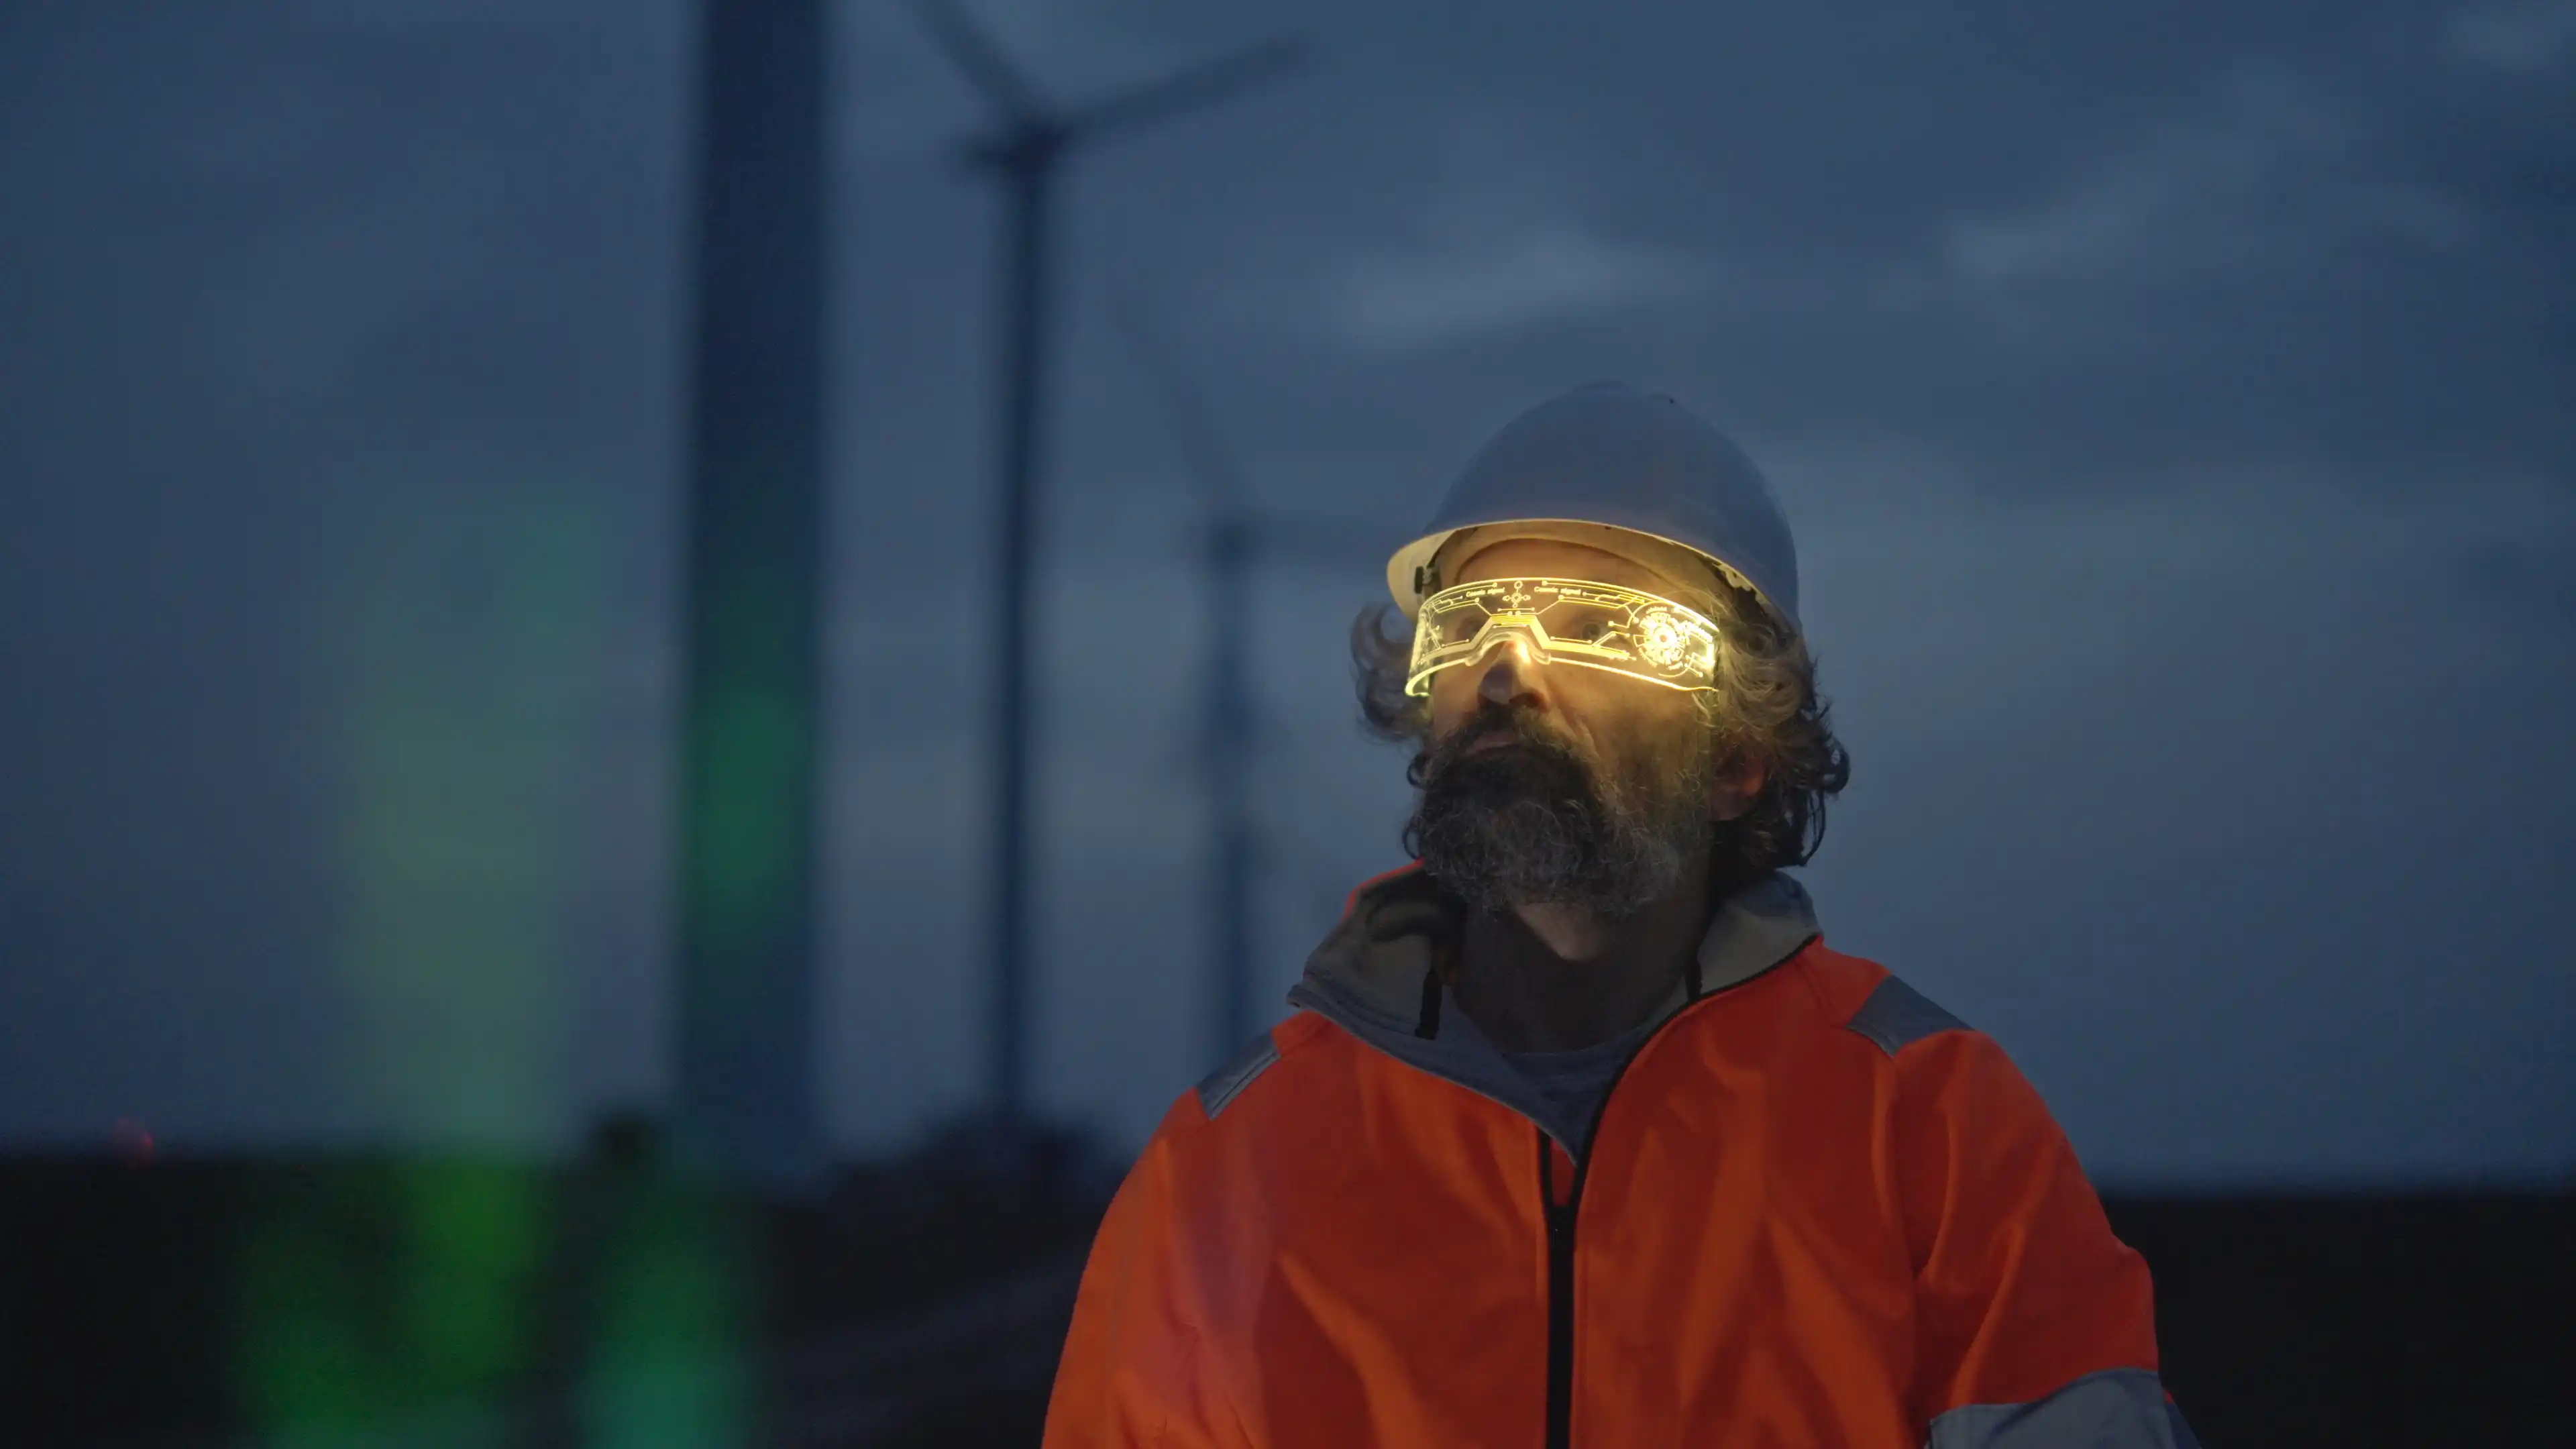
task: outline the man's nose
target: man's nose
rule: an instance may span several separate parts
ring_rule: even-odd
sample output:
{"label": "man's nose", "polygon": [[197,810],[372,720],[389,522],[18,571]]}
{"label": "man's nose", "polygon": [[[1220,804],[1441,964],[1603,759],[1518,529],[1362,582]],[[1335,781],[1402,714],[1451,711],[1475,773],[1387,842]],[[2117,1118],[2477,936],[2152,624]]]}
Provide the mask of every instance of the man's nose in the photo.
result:
{"label": "man's nose", "polygon": [[1526,638],[1513,632],[1497,640],[1479,662],[1479,694],[1482,699],[1500,704],[1539,697],[1542,666],[1535,657]]}

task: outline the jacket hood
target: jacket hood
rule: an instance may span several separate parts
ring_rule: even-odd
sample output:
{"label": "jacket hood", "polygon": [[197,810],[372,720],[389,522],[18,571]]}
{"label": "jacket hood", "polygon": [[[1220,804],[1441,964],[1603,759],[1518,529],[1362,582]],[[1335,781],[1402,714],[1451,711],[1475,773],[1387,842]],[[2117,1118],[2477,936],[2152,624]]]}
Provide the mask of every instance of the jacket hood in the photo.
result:
{"label": "jacket hood", "polygon": [[[1287,997],[1290,1005],[1314,1010],[1380,1051],[1494,1099],[1530,1118],[1570,1147],[1585,1139],[1584,1124],[1557,1120],[1562,1115],[1460,1011],[1444,1008],[1447,982],[1466,907],[1415,864],[1365,884],[1354,893],[1341,919],[1308,959],[1303,976]],[[1645,1025],[1651,1030],[1697,999],[1739,984],[1789,959],[1820,934],[1811,898],[1795,880],[1775,871],[1729,897],[1717,909],[1695,955],[1696,972],[1680,980]]]}

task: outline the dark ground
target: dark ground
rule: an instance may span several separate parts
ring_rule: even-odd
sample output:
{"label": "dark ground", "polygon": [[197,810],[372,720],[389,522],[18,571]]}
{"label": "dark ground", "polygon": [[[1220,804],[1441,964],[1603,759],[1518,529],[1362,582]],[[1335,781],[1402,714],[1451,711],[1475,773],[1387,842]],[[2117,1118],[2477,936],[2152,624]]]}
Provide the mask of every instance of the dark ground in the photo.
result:
{"label": "dark ground", "polygon": [[2105,1199],[2116,1232],[2147,1258],[2155,1277],[2166,1384],[2207,1446],[2576,1446],[2576,1194],[2427,1193],[2419,1195]]}
{"label": "dark ground", "polygon": [[[604,1132],[592,1165],[569,1173],[467,1158],[151,1161],[64,1157],[0,1161],[0,1440],[13,1444],[239,1445],[257,1442],[546,1445],[691,1440],[691,1424],[737,1442],[951,1446],[1033,1444],[1084,1248],[1118,1169],[1070,1139],[1051,1139],[1023,1172],[998,1172],[954,1140],[905,1162],[848,1172],[816,1199],[788,1205],[727,1198],[675,1185],[645,1163],[647,1139],[631,1127]],[[2168,1384],[2211,1449],[2250,1446],[2576,1445],[2576,1195],[2450,1194],[2109,1199],[2113,1224],[2155,1269]]]}

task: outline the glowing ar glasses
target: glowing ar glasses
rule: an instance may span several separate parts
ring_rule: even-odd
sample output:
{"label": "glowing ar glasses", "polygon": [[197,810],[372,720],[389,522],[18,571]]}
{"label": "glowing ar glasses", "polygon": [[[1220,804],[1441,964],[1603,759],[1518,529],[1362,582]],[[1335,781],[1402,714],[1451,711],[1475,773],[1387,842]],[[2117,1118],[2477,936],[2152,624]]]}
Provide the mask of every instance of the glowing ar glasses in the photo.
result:
{"label": "glowing ar glasses", "polygon": [[1421,603],[1406,689],[1409,696],[1427,696],[1431,676],[1444,669],[1477,660],[1506,636],[1519,635],[1539,662],[1570,664],[1607,670],[1676,689],[1701,690],[1715,688],[1719,633],[1708,618],[1685,606],[1635,590],[1585,581],[1510,577],[1465,584],[1435,592]]}

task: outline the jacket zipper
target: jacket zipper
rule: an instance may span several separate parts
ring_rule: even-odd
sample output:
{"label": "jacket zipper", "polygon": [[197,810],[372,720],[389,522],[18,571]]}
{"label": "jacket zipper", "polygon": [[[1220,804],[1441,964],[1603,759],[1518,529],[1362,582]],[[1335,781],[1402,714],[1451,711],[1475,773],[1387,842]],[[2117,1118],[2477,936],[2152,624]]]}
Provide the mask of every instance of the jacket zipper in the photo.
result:
{"label": "jacket zipper", "polygon": [[[1610,1099],[1629,1068],[1657,1038],[1700,1004],[1744,988],[1798,957],[1818,938],[1811,932],[1775,962],[1714,990],[1702,990],[1694,968],[1689,998],[1653,1029],[1614,1073],[1594,1111],[1580,1155],[1568,1151],[1574,1172],[1566,1201],[1560,1206],[1554,1198],[1552,1142],[1544,1127],[1535,1127],[1540,1156],[1540,1191],[1549,1251],[1548,1347],[1545,1440],[1547,1449],[1571,1449],[1571,1408],[1573,1381],[1575,1232],[1580,1203],[1588,1172],[1591,1144],[1596,1141]],[[1347,1021],[1330,996],[1301,981],[1289,994],[1290,1004],[1316,1010],[1354,1035],[1403,1061],[1405,1053],[1389,1048],[1366,1021]],[[1437,1036],[1437,973],[1425,983],[1424,1026],[1415,1035]],[[1525,1110],[1482,1089],[1459,1081],[1461,1086],[1518,1113]]]}
{"label": "jacket zipper", "polygon": [[1537,1133],[1542,1197],[1549,1251],[1548,1366],[1545,1442],[1549,1449],[1569,1449],[1573,1354],[1573,1258],[1575,1219],[1585,1171],[1578,1161],[1566,1201],[1561,1206],[1555,1199],[1553,1180],[1554,1143],[1543,1128]]}
{"label": "jacket zipper", "polygon": [[1537,1128],[1541,1195],[1549,1247],[1548,1359],[1546,1449],[1571,1449],[1571,1407],[1574,1354],[1574,1255],[1578,1212],[1589,1171],[1590,1157],[1610,1100],[1631,1065],[1668,1029],[1702,1003],[1734,991],[1770,973],[1807,948],[1805,943],[1765,969],[1711,993],[1694,990],[1690,998],[1655,1027],[1613,1074],[1596,1105],[1579,1154],[1569,1149],[1573,1177],[1564,1204],[1555,1200],[1553,1142],[1544,1127]]}

